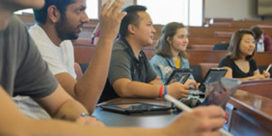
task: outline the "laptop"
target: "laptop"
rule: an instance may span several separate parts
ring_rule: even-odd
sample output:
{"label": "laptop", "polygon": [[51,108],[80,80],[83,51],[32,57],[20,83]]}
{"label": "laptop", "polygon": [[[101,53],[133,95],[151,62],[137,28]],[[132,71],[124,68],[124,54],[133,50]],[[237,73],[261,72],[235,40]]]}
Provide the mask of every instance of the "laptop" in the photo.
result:
{"label": "laptop", "polygon": [[167,80],[165,84],[167,85],[172,83],[175,82],[179,82],[183,84],[185,83],[192,73],[192,70],[187,68],[182,68],[184,69],[175,69],[171,74]]}

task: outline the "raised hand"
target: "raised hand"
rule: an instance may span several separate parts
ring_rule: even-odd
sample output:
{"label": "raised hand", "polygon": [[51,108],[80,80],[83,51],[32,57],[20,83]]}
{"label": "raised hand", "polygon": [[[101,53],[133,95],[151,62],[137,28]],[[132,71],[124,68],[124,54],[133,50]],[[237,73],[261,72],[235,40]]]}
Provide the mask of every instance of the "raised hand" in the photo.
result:
{"label": "raised hand", "polygon": [[112,0],[109,0],[103,5],[99,19],[101,32],[100,38],[110,38],[114,39],[117,35],[119,31],[121,21],[126,14],[126,12],[121,12],[121,9],[124,4],[124,0],[115,0],[110,7],[111,1]]}

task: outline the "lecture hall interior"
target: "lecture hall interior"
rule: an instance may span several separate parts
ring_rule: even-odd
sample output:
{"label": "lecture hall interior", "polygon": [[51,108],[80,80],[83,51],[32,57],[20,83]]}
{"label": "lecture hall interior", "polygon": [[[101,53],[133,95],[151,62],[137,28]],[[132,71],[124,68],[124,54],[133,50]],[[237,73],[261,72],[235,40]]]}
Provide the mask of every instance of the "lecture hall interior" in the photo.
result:
{"label": "lecture hall interior", "polygon": [[[143,5],[147,7],[147,11],[150,15],[153,21],[153,25],[156,31],[154,39],[153,45],[142,48],[149,61],[155,54],[155,49],[160,37],[162,36],[162,29],[168,22],[182,22],[188,30],[188,38],[189,42],[186,51],[194,79],[201,84],[210,68],[218,67],[220,60],[229,53],[227,49],[219,50],[214,49],[216,45],[229,45],[232,35],[237,31],[241,29],[249,29],[253,26],[258,26],[263,32],[263,34],[271,38],[272,36],[272,0],[126,0],[124,7],[132,5]],[[237,88],[235,93],[228,99],[225,108],[226,113],[224,129],[228,131],[235,136],[267,136],[272,135],[272,79],[270,78],[243,81]],[[87,6],[86,12],[89,17],[89,22],[84,24],[82,32],[79,35],[78,39],[72,41],[74,50],[75,68],[78,78],[82,77],[93,57],[96,50],[96,43],[90,41],[100,37],[95,35],[99,21],[98,17],[103,4],[107,0],[86,0]],[[143,127],[163,127],[176,117],[177,113],[164,112],[160,112],[137,114],[122,114],[103,110],[99,106],[104,104],[99,103],[93,114],[93,115],[108,126],[117,126],[126,127],[130,126]],[[272,48],[268,49],[263,49],[257,50],[256,46],[256,52],[253,57],[260,71],[266,70],[272,62]],[[19,18],[29,27],[35,24],[32,10],[17,11]],[[118,103],[123,101],[130,102],[141,101],[161,104],[166,104],[163,100],[143,99],[125,99],[118,99]],[[268,72],[272,75],[271,68]],[[272,46],[271,44],[266,46]]]}

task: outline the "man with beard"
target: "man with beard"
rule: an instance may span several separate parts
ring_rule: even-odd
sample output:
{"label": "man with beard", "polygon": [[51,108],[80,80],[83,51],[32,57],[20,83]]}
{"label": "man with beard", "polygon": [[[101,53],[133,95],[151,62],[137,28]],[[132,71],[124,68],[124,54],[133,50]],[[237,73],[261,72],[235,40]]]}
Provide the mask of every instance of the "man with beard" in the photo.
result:
{"label": "man with beard", "polygon": [[[91,63],[82,78],[77,81],[74,66],[74,55],[73,46],[71,40],[77,39],[79,34],[82,30],[83,24],[88,22],[88,17],[85,11],[86,7],[86,0],[45,0],[45,5],[42,9],[34,10],[34,14],[36,25],[32,26],[29,31],[30,34],[37,46],[43,58],[48,64],[50,70],[65,90],[78,101],[82,103],[89,112],[92,113],[100,96],[104,86],[108,72],[109,63],[114,39],[118,32],[119,24],[111,24],[116,22],[116,20],[120,22],[119,18],[115,19],[112,17],[104,17],[110,14],[100,17],[101,41],[100,39],[97,45],[96,52]],[[45,119],[50,117],[42,109],[30,99],[25,97],[16,97],[15,99],[22,110],[29,116],[39,119]],[[121,8],[119,3],[112,11],[116,12],[117,10]],[[34,104],[37,108],[34,113],[28,111],[33,111]]]}

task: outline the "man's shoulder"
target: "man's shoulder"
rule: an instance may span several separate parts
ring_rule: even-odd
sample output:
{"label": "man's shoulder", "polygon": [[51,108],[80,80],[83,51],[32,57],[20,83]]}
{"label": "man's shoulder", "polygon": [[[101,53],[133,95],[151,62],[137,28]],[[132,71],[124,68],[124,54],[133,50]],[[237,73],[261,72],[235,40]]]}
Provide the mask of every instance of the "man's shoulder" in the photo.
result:
{"label": "man's shoulder", "polygon": [[120,39],[118,39],[114,42],[113,51],[117,51],[120,50],[118,51],[123,50],[127,49],[127,46],[125,44],[125,42],[124,42]]}
{"label": "man's shoulder", "polygon": [[127,56],[127,58],[129,54],[128,49],[128,47],[126,45],[123,41],[118,39],[118,40],[115,41],[113,46],[113,50],[112,53],[114,57],[116,55],[121,56]]}
{"label": "man's shoulder", "polygon": [[9,31],[13,31],[12,35],[13,34],[18,34],[22,35],[20,34],[25,33],[27,29],[23,22],[15,15],[12,15],[10,18],[9,24],[6,30]]}

